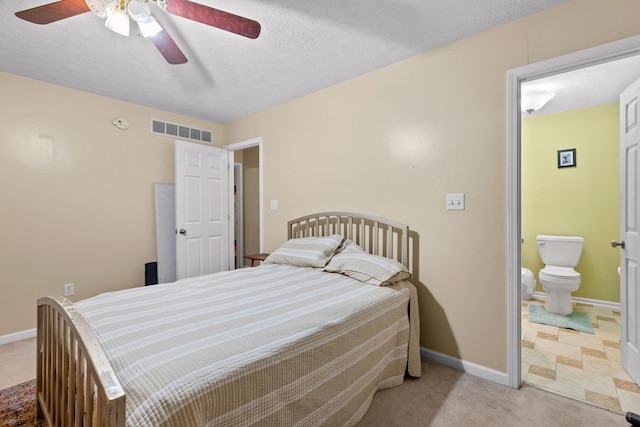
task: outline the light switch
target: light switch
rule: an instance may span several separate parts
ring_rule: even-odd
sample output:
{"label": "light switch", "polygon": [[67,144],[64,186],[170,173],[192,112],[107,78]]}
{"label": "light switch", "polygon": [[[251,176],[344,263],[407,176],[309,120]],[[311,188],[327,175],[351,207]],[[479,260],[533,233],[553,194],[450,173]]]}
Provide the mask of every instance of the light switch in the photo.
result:
{"label": "light switch", "polygon": [[270,209],[276,211],[274,210],[278,210],[278,200],[271,200],[270,203]]}
{"label": "light switch", "polygon": [[465,193],[455,193],[453,194],[447,194],[447,210],[465,210]]}

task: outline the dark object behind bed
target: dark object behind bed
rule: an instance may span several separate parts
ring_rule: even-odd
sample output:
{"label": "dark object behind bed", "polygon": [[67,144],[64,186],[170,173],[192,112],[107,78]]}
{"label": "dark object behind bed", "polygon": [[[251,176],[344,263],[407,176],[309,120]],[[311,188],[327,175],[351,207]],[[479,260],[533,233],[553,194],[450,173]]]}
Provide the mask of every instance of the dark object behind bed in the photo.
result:
{"label": "dark object behind bed", "polygon": [[150,262],[145,264],[145,286],[158,284],[158,273],[157,262]]}

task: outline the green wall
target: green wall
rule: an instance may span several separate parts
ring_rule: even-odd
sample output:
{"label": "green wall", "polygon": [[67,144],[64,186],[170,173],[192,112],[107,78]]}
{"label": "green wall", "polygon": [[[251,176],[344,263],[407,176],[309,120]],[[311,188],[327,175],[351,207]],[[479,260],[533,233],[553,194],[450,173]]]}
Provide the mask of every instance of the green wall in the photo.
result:
{"label": "green wall", "polygon": [[[522,266],[532,270],[537,279],[539,270],[543,267],[537,251],[536,236],[540,234],[582,236],[585,240],[581,260],[576,268],[581,274],[580,289],[571,295],[578,297],[615,302],[620,302],[619,277],[617,273],[619,262],[619,250],[611,248],[610,242],[619,238],[620,179],[619,174],[619,115],[618,102],[553,114],[530,117],[522,117],[522,236],[524,240],[522,248]],[[576,167],[557,168],[557,150],[576,148]],[[539,281],[536,290],[543,291]]]}

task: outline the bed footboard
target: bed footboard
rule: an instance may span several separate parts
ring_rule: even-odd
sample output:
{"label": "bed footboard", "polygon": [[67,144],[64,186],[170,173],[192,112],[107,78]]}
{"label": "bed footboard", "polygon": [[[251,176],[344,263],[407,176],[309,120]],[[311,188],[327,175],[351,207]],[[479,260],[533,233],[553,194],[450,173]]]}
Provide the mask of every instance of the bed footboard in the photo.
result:
{"label": "bed footboard", "polygon": [[44,419],[49,426],[125,426],[125,394],[108,361],[98,340],[84,318],[75,308],[72,302],[63,297],[46,297],[38,300],[37,353],[37,420]]}

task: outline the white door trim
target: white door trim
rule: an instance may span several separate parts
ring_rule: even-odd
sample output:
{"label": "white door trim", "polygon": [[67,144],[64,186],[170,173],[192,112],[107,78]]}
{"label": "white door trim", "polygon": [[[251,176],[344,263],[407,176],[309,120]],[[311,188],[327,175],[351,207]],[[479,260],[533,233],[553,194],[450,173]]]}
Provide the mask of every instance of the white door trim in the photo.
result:
{"label": "white door trim", "polygon": [[260,245],[260,253],[264,252],[264,213],[263,180],[263,172],[264,168],[263,155],[263,137],[257,137],[251,139],[223,146],[226,149],[231,152],[253,147],[258,147],[259,151],[259,165],[258,169],[259,181],[259,219],[260,233],[259,237]]}
{"label": "white door trim", "polygon": [[229,261],[229,270],[233,270],[236,269],[236,259],[234,251],[235,229],[235,216],[233,211],[234,203],[234,192],[233,190],[235,178],[235,170],[234,163],[235,153],[232,151],[226,150],[228,157],[228,177],[229,187],[228,192],[229,218],[228,225],[229,245],[228,249],[229,255],[228,257]]}
{"label": "white door trim", "polygon": [[244,247],[244,218],[243,195],[244,190],[243,185],[243,164],[241,163],[234,162],[234,169],[235,196],[234,225],[236,220],[238,222],[238,226],[234,228],[234,238],[236,246],[235,263],[235,268],[239,268],[243,265]]}
{"label": "white door trim", "polygon": [[520,86],[523,82],[561,73],[640,54],[640,35],[625,39],[510,70],[507,74],[507,243],[507,296],[508,300],[507,317],[507,363],[508,387],[519,388],[521,384],[521,289],[520,285],[521,251],[521,230],[520,181],[521,177],[520,152]]}

